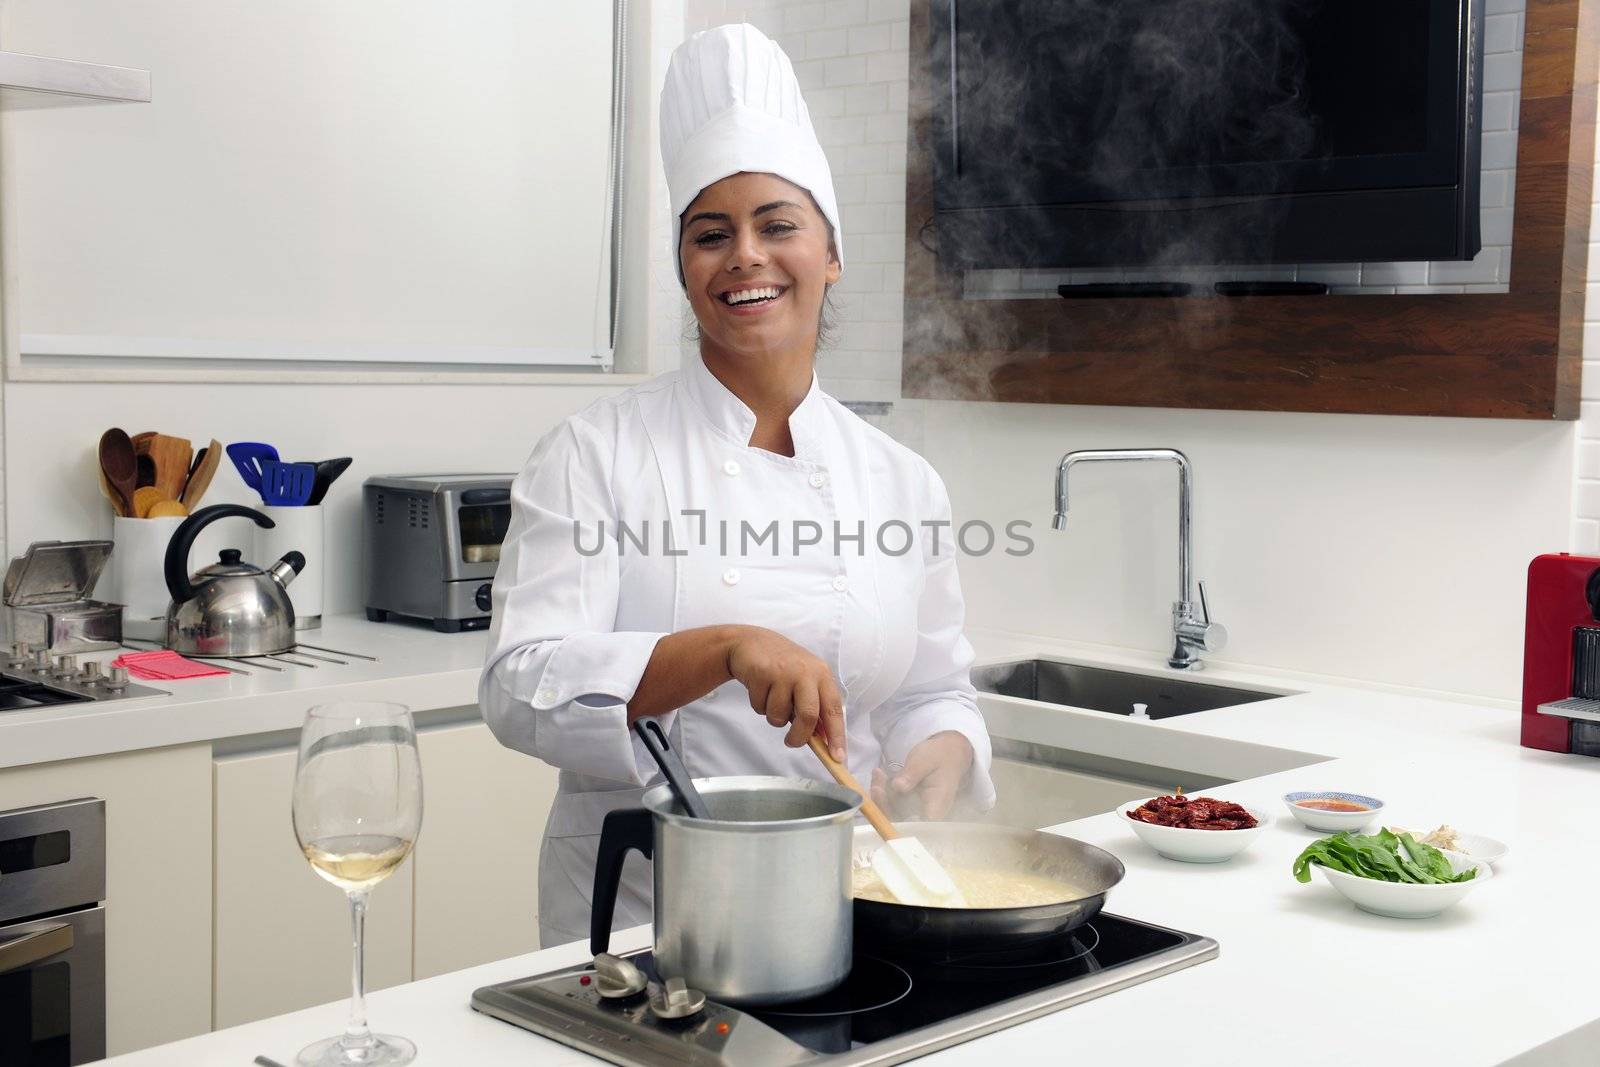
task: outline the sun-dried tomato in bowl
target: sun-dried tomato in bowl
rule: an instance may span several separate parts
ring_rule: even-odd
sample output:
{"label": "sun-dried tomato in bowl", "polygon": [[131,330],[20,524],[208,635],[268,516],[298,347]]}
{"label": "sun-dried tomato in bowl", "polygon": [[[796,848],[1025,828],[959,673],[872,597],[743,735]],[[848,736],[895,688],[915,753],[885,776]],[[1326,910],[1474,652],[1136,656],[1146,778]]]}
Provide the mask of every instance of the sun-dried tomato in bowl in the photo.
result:
{"label": "sun-dried tomato in bowl", "polygon": [[1126,813],[1132,818],[1150,824],[1177,828],[1211,830],[1234,830],[1255,828],[1258,824],[1257,819],[1238,803],[1206,797],[1186,797],[1181,790],[1175,795],[1157,797]]}

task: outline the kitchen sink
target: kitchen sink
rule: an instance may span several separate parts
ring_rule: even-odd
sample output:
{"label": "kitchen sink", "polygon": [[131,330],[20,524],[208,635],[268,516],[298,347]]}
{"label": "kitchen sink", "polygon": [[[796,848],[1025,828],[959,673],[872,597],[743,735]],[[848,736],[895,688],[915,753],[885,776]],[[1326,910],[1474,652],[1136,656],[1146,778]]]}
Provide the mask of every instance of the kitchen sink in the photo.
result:
{"label": "kitchen sink", "polygon": [[1129,716],[1135,703],[1146,704],[1152,720],[1277,698],[1288,694],[1257,691],[1178,678],[1132,672],[1046,659],[1028,659],[972,668],[972,683],[979,692],[1041,701],[1066,706]]}

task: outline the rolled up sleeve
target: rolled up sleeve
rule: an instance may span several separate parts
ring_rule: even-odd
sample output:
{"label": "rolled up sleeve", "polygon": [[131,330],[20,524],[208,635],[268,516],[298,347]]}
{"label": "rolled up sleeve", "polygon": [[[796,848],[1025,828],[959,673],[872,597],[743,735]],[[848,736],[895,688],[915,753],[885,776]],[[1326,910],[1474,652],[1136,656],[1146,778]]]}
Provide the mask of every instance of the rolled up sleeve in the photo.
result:
{"label": "rolled up sleeve", "polygon": [[494,584],[490,650],[479,688],[479,708],[500,743],[573,773],[642,785],[625,711],[662,633],[615,630],[619,590],[616,507],[609,487],[610,451],[597,432],[577,420],[570,420],[542,439],[511,488],[512,513]]}
{"label": "rolled up sleeve", "polygon": [[991,776],[992,746],[970,679],[970,667],[976,655],[963,633],[965,607],[956,566],[956,548],[949,523],[952,511],[942,479],[928,468],[929,521],[942,520],[945,524],[938,539],[923,530],[925,581],[918,605],[918,630],[915,650],[906,678],[891,697],[871,713],[872,729],[882,748],[884,762],[891,771],[903,765],[914,746],[940,732],[955,731],[971,743],[974,758],[959,801],[977,811],[988,811],[995,803],[995,790]]}

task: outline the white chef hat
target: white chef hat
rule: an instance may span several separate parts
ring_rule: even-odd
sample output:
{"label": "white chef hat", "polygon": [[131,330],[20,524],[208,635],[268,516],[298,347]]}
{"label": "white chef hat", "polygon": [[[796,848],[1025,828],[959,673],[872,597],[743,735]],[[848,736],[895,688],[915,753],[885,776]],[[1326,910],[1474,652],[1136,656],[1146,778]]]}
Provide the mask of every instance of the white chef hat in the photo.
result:
{"label": "white chef hat", "polygon": [[833,228],[835,248],[842,265],[842,231],[828,162],[817,139],[790,60],[778,45],[749,24],[729,24],[698,33],[681,43],[671,57],[661,99],[661,149],[673,216],[673,258],[681,283],[685,282],[678,250],[682,215],[705,187],[738,172],[770,172],[808,191]]}

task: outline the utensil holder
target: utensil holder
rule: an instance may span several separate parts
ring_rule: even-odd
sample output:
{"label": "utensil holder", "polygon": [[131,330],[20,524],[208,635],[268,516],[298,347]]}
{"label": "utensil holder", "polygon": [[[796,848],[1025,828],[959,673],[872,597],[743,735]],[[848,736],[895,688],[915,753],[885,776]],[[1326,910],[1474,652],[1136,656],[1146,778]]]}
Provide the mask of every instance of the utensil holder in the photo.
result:
{"label": "utensil holder", "polygon": [[164,578],[165,555],[173,534],[184,520],[180,517],[136,518],[113,515],[112,524],[113,550],[109,561],[111,570],[109,590],[100,595],[100,599],[124,605],[125,630],[131,636],[145,636],[138,624],[156,620],[164,621],[171,599]]}
{"label": "utensil holder", "polygon": [[324,507],[320,505],[308,506],[262,506],[257,509],[275,523],[274,528],[255,528],[255,556],[251,561],[264,568],[269,567],[289,551],[298,551],[305,557],[305,566],[287,589],[294,610],[296,631],[319,628],[323,611],[325,563]]}

